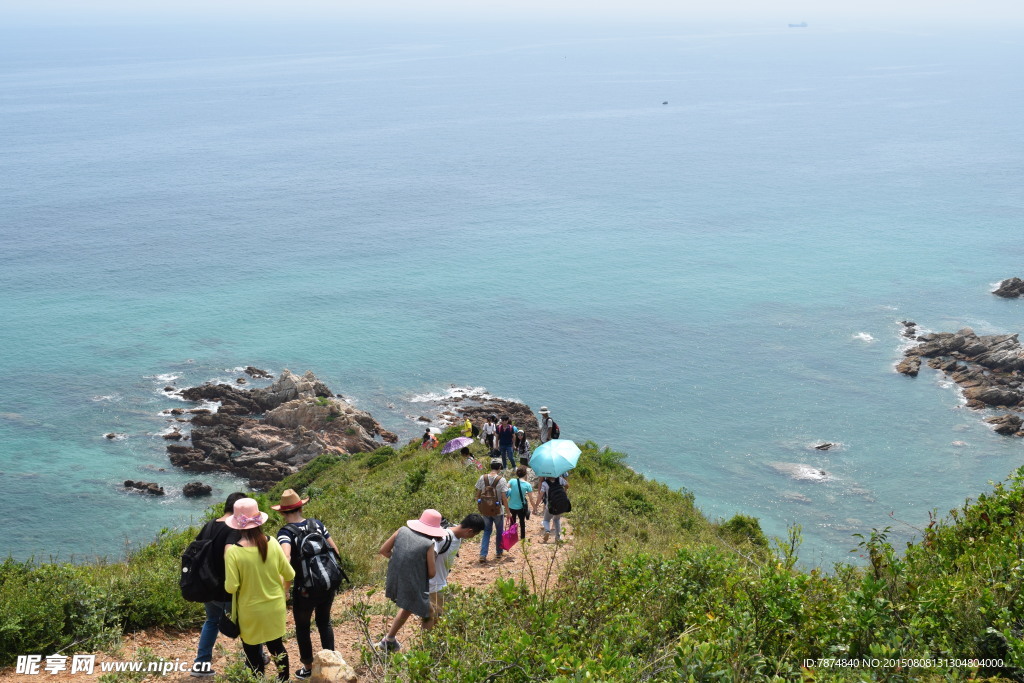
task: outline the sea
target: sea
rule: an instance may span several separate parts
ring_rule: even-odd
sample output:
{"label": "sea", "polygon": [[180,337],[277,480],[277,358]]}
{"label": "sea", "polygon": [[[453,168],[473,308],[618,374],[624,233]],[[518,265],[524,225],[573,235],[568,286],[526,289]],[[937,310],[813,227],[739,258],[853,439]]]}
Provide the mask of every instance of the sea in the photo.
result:
{"label": "sea", "polygon": [[[979,334],[1024,332],[1024,303],[991,295],[997,281],[1024,274],[1024,40],[1008,27],[817,23],[794,29],[782,18],[760,23],[387,23],[362,20],[4,26],[0,40],[0,517],[7,519],[0,555],[35,560],[118,559],[161,533],[199,520],[212,499],[183,498],[182,485],[197,478],[213,485],[215,502],[245,484],[234,477],[176,472],[164,452],[179,388],[210,381],[236,382],[245,366],[313,373],[405,439],[416,436],[442,397],[475,388],[550,409],[565,437],[624,451],[635,471],[689,492],[708,518],[755,515],[770,538],[800,525],[805,566],[859,561],[858,535],[885,529],[897,547],[1024,464],[1024,441],[995,434],[941,375],[926,367],[916,379],[893,371],[905,347],[903,319],[928,332],[973,328]],[[158,482],[168,494],[158,498],[124,490],[124,479]]]}

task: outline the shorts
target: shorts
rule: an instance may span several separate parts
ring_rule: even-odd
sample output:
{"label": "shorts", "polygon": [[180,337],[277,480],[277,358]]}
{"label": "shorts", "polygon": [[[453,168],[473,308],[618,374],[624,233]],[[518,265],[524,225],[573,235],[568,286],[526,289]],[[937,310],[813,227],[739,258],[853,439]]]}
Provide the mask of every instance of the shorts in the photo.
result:
{"label": "shorts", "polygon": [[444,595],[442,591],[437,591],[429,593],[429,600],[431,611],[431,615],[429,620],[424,620],[422,621],[438,620],[443,612],[443,607],[445,600]]}

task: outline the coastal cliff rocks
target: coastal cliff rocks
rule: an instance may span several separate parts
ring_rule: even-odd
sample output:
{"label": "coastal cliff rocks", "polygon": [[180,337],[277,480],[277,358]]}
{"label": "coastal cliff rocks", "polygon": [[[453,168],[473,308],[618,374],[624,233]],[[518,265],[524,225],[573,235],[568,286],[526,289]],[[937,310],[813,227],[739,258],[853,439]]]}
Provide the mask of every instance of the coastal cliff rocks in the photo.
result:
{"label": "coastal cliff rocks", "polygon": [[[916,375],[922,358],[928,358],[928,365],[943,372],[959,386],[969,408],[980,409],[997,407],[1018,410],[1024,409],[1024,351],[1016,334],[977,336],[971,328],[964,328],[955,333],[933,333],[918,337],[920,344],[905,351],[905,357],[896,367],[897,371],[909,375]],[[1020,433],[1020,420],[1011,414],[986,420],[996,426],[996,430],[1005,434]]]}
{"label": "coastal cliff rocks", "polygon": [[378,439],[393,443],[398,437],[386,430],[370,415],[333,396],[329,389],[310,372],[300,377],[285,369],[277,380],[267,388],[243,390],[228,384],[204,385],[183,390],[182,396],[189,400],[215,401],[221,403],[216,412],[203,409],[192,411],[191,446],[172,444],[167,449],[172,464],[189,472],[225,472],[248,478],[250,487],[256,490],[269,488],[320,454],[343,454],[373,450],[382,445]]}
{"label": "coastal cliff rocks", "polygon": [[1024,421],[1020,417],[1009,414],[985,418],[986,423],[993,425],[993,428],[997,433],[1010,436],[1024,436],[1022,432],[1022,426],[1024,426]]}
{"label": "coastal cliff rocks", "polygon": [[1002,281],[997,289],[993,291],[995,295],[1006,298],[1018,298],[1024,295],[1024,282],[1021,278],[1013,277]]}

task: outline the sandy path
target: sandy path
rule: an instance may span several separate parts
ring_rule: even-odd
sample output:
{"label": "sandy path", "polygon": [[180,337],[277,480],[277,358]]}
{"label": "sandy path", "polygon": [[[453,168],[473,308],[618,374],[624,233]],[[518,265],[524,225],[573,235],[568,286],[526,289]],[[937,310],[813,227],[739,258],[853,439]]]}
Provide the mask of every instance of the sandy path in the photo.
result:
{"label": "sandy path", "polygon": [[[563,520],[566,541],[556,550],[555,542],[543,543],[539,516],[534,516],[528,523],[527,544],[519,543],[498,563],[491,549],[491,562],[479,564],[479,537],[463,543],[458,560],[451,571],[449,582],[466,587],[485,588],[499,578],[523,579],[531,590],[543,590],[544,586],[553,586],[572,545],[567,523]],[[148,648],[155,657],[171,662],[192,662],[199,635],[199,627],[193,630],[173,632],[151,629],[125,635],[119,653],[95,653],[97,665],[93,674],[63,672],[52,674],[42,669],[35,675],[17,674],[13,666],[0,671],[0,681],[37,682],[62,682],[96,680],[100,675],[99,662],[137,661],[139,648]],[[366,596],[374,587],[358,587],[339,593],[332,610],[336,650],[355,668],[360,680],[374,680],[370,667],[361,662],[367,641],[350,608],[361,601],[370,604],[370,636],[378,641],[386,632],[396,608],[383,597],[382,585],[371,596]],[[214,657],[214,671],[221,671],[227,657],[242,651],[239,642],[219,637]],[[292,617],[289,612],[286,644],[293,672],[300,667]],[[409,620],[398,636],[404,647],[416,644],[419,632],[418,618]],[[198,681],[186,673],[172,672],[165,675],[151,674],[145,680],[174,681]],[[314,653],[319,647],[318,633],[313,632]],[[267,673],[272,676],[273,666],[269,665]],[[45,655],[51,653],[24,653]]]}

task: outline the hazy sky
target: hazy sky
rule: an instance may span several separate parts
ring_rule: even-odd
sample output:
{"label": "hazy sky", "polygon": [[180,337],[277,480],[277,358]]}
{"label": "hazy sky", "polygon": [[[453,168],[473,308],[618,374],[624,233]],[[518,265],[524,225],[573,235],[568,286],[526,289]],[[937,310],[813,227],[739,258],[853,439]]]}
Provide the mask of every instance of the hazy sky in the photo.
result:
{"label": "hazy sky", "polygon": [[708,19],[827,22],[856,20],[860,22],[919,21],[923,23],[948,22],[1007,24],[1020,24],[1024,15],[1024,0],[705,0],[701,2],[681,0],[363,0],[356,2],[349,0],[0,0],[0,19],[21,17],[54,21],[73,20],[135,19],[169,17],[216,19],[225,17],[253,19],[275,16],[354,18],[368,16],[397,19],[538,19],[565,20],[610,19]]}

